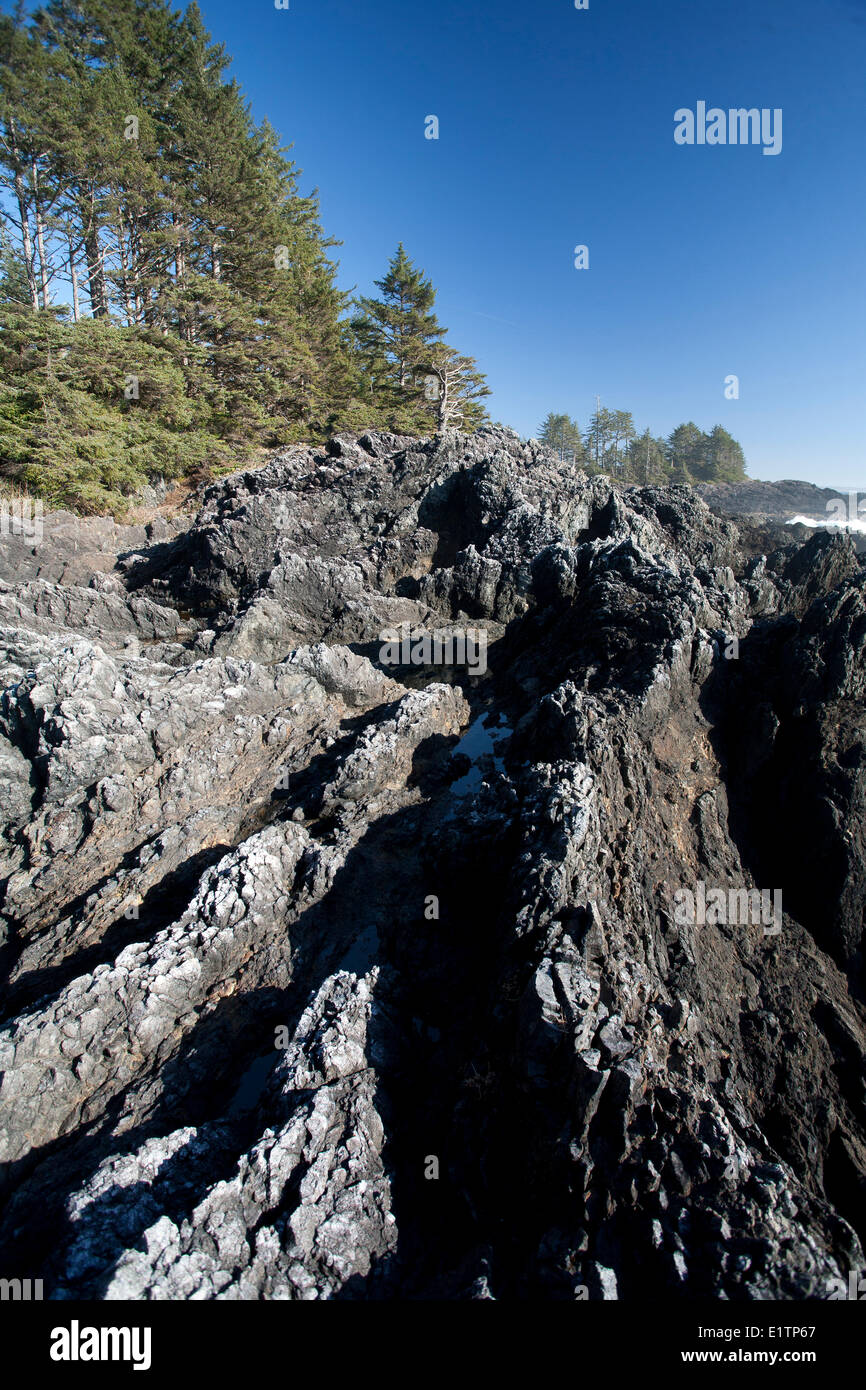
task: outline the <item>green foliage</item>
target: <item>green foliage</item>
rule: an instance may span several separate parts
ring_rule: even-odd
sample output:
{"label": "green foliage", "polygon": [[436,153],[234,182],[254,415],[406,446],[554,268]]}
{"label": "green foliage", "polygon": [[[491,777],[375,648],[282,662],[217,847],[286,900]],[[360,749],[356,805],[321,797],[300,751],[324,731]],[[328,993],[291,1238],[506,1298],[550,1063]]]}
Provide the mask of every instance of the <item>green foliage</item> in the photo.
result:
{"label": "green foliage", "polygon": [[350,325],[361,364],[362,382],[374,411],[390,429],[408,433],[422,433],[432,424],[432,412],[425,398],[421,367],[427,363],[433,347],[445,335],[433,311],[435,291],[420,269],[413,266],[401,242],[382,279],[375,282],[382,298],[359,297]]}
{"label": "green foliage", "polygon": [[[181,354],[177,342],[94,318],[75,325],[49,311],[15,312],[0,306],[0,475],[17,481],[50,504],[85,512],[111,510],[121,514],[129,494],[150,477],[176,478],[228,461],[230,447],[212,433],[214,386],[198,359]],[[132,378],[137,382],[138,399],[125,397],[133,389]]]}
{"label": "green foliage", "polygon": [[653,437],[648,428],[638,437],[630,412],[609,410],[599,403],[581,440],[576,423],[566,414],[549,413],[541,428],[540,438],[564,458],[570,458],[592,472],[606,472],[630,484],[690,484],[707,481],[736,482],[746,478],[746,463],[742,447],[720,424],[706,435],[692,421],[678,426],[667,439]]}
{"label": "green foliage", "polygon": [[481,398],[490,394],[483,375],[479,372],[473,359],[458,353],[447,344],[437,343],[429,352],[424,369],[425,400],[436,409],[436,429],[457,428],[466,431],[475,429],[487,419],[487,412],[481,404]]}
{"label": "green foliage", "polygon": [[447,347],[432,309],[436,291],[401,248],[378,287],[384,298],[359,300],[352,319],[329,252],[337,245],[321,229],[317,197],[299,193],[300,173],[267,121],[257,127],[236,83],[225,80],[230,58],[208,35],[196,4],[179,14],[164,0],[51,0],[28,19],[22,6],[0,21],[0,475],[52,502],[85,510],[122,510],[128,496],[150,478],[197,475],[265,447],[323,438],[336,429],[383,427],[422,433],[459,421],[468,429],[486,418],[479,399],[489,393],[473,362]]}
{"label": "green foliage", "polygon": [[31,304],[26,266],[5,228],[0,223],[0,302],[16,305],[21,309],[26,309]]}
{"label": "green foliage", "polygon": [[422,271],[413,265],[401,242],[383,279],[375,282],[382,299],[360,297],[350,324],[360,368],[360,392],[375,420],[391,430],[422,435],[457,424],[473,429],[487,418],[479,399],[490,393],[473,359],[461,355],[442,341],[446,333],[434,314],[435,290]]}
{"label": "green foliage", "polygon": [[[122,512],[130,495],[148,479],[192,477],[239,462],[262,448],[322,439],[337,429],[383,428],[416,435],[483,424],[488,387],[475,362],[450,345],[435,313],[436,290],[400,244],[377,288],[379,296],[349,300],[337,287],[332,241],[321,228],[317,196],[300,193],[300,172],[268,122],[256,125],[236,83],[225,79],[230,57],[207,33],[195,3],[181,14],[163,0],[50,0],[29,18],[21,4],[0,25],[0,486],[22,487],[56,505]],[[568,414],[548,414],[540,435],[565,460],[633,482],[736,481],[746,475],[741,446],[719,424],[707,435],[689,421],[664,440],[636,434],[632,415],[599,406],[583,432]]]}
{"label": "green foliage", "polygon": [[539,436],[540,440],[559,454],[561,459],[567,458],[577,463],[582,463],[585,453],[583,440],[578,423],[567,414],[549,413],[542,425]]}

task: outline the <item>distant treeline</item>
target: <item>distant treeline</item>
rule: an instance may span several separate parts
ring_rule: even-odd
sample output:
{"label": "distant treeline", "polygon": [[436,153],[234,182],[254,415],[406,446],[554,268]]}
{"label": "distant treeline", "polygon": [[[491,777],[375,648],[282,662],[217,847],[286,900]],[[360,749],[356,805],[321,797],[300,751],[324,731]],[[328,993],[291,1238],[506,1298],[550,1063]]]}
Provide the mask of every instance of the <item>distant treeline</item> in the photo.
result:
{"label": "distant treeline", "polygon": [[681,424],[666,438],[653,436],[648,429],[638,435],[630,412],[610,410],[599,406],[584,431],[568,414],[550,413],[542,424],[539,437],[564,458],[591,472],[605,471],[631,484],[658,483],[735,482],[746,478],[746,462],[741,445],[719,424],[707,434],[692,422]]}
{"label": "distant treeline", "polygon": [[162,0],[51,0],[43,9],[0,16],[0,480],[80,510],[121,510],[129,493],[151,477],[201,476],[266,447],[322,439],[335,429],[383,428],[426,435],[448,424],[471,428],[487,417],[480,401],[488,392],[474,362],[447,345],[433,309],[436,291],[400,246],[378,288],[381,297],[354,300],[337,288],[333,241],[321,229],[317,197],[299,193],[299,172],[268,123],[256,124],[236,83],[224,78],[230,57],[208,34],[195,4],[180,14]]}

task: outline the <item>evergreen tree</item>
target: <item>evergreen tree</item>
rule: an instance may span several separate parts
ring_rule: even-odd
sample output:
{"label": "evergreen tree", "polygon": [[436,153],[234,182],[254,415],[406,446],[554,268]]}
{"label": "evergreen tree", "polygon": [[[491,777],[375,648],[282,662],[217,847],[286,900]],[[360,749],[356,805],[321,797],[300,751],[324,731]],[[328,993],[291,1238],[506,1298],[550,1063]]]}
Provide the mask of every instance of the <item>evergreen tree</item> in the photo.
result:
{"label": "evergreen tree", "polygon": [[627,471],[628,481],[635,484],[648,485],[659,485],[668,481],[668,466],[665,449],[665,441],[653,437],[648,428],[632,440],[629,449]]}
{"label": "evergreen tree", "polygon": [[149,476],[176,476],[222,466],[235,450],[324,437],[333,429],[383,426],[422,433],[456,424],[470,429],[486,418],[482,400],[489,392],[474,361],[446,344],[434,312],[434,288],[400,248],[379,288],[384,298],[361,300],[350,323],[332,252],[337,245],[321,228],[317,193],[301,194],[300,172],[268,123],[255,124],[238,85],[227,78],[228,56],[206,31],[196,4],[178,14],[167,0],[50,0],[32,15],[0,16],[0,320],[0,467],[56,503],[122,511],[125,497]]}
{"label": "evergreen tree", "polygon": [[585,452],[588,464],[596,470],[603,470],[609,463],[610,446],[613,438],[613,416],[609,410],[597,403],[597,407],[591,418],[585,434]]}
{"label": "evergreen tree", "polygon": [[401,242],[382,280],[374,282],[383,298],[360,297],[351,325],[362,366],[362,376],[373,410],[380,413],[390,429],[407,432],[428,427],[435,413],[424,395],[424,375],[432,360],[434,347],[446,336],[433,311],[435,290],[422,271],[413,265]]}
{"label": "evergreen tree", "polygon": [[0,223],[0,305],[8,305],[20,311],[32,306],[26,265],[5,228]]}
{"label": "evergreen tree", "polygon": [[740,444],[720,425],[715,425],[709,436],[706,453],[709,473],[713,481],[732,482],[742,481],[746,476],[744,453]]}
{"label": "evergreen tree", "polygon": [[[218,461],[230,441],[248,447],[316,437],[348,422],[368,424],[359,401],[360,373],[343,315],[348,300],[336,287],[331,241],[321,232],[316,195],[300,196],[298,171],[266,122],[257,128],[237,86],[224,77],[229,58],[206,32],[196,5],[180,16],[163,0],[52,0],[27,23],[24,14],[0,18],[0,176],[8,192],[0,226],[5,226],[0,284],[12,310],[24,276],[29,311],[47,313],[56,284],[69,287],[73,322],[83,321],[73,350],[63,315],[46,320],[32,336],[45,344],[34,357],[10,322],[4,342],[10,364],[18,341],[32,376],[11,382],[0,419],[0,446],[10,467],[25,466],[20,442],[26,437],[38,478],[47,475],[49,436],[62,459],[67,501],[85,503],[74,477],[78,457],[81,487],[95,495],[102,486],[117,507],[121,480],[100,472],[94,451],[101,430],[117,429],[116,443],[136,465],[123,475],[130,486],[143,480],[137,469],[200,468],[205,455]],[[208,423],[180,453],[160,437],[183,417]],[[123,396],[123,381],[133,373],[141,387],[134,403]],[[111,372],[89,359],[98,344],[111,358]],[[79,425],[86,416],[93,428],[93,449],[83,443]],[[89,365],[70,385],[67,369],[81,356]],[[107,337],[84,327],[88,317],[105,322]],[[99,430],[85,389],[99,398]],[[67,367],[57,372],[58,331]],[[18,432],[2,439],[3,420]],[[181,409],[178,390],[190,399]]]}
{"label": "evergreen tree", "polygon": [[0,16],[0,184],[7,196],[4,216],[18,239],[28,284],[28,298],[34,310],[47,309],[51,301],[51,285],[57,269],[52,262],[48,221],[58,194],[48,150],[49,62],[43,49],[25,25],[23,6],[19,3],[13,16]]}
{"label": "evergreen tree", "polygon": [[539,436],[540,440],[558,453],[561,459],[568,458],[578,464],[582,461],[584,454],[583,440],[578,423],[567,414],[558,414],[551,411],[542,424]]}
{"label": "evergreen tree", "polygon": [[703,475],[706,437],[693,421],[677,426],[668,438],[667,451],[671,472],[671,480],[675,483],[691,484]]}
{"label": "evergreen tree", "polygon": [[486,412],[480,404],[481,398],[491,393],[473,359],[461,355],[444,343],[433,348],[425,381],[425,399],[434,401],[436,409],[436,426],[439,431],[453,426],[469,433],[486,419]]}
{"label": "evergreen tree", "polygon": [[631,412],[608,410],[599,403],[581,440],[577,425],[567,414],[550,412],[541,426],[540,438],[563,458],[570,457],[576,440],[575,458],[591,471],[606,470],[627,484],[661,485],[673,482],[689,484],[704,481],[737,481],[746,477],[746,464],[742,446],[719,424],[707,436],[692,421],[678,426],[667,439],[655,438],[647,428],[638,437]]}
{"label": "evergreen tree", "polygon": [[629,447],[635,436],[635,429],[631,413],[624,411],[612,411],[609,416],[610,445],[606,458],[606,464],[612,471],[621,476],[625,471]]}

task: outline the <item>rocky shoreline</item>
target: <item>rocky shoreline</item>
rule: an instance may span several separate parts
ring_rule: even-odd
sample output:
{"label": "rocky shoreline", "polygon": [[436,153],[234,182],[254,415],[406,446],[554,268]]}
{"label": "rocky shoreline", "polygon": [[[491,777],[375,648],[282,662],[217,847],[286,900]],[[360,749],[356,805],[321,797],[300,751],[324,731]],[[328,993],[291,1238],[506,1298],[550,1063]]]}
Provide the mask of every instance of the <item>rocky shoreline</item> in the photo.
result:
{"label": "rocky shoreline", "polygon": [[[540,445],[491,426],[466,437],[339,436],[323,450],[296,449],[210,486],[197,515],[135,527],[47,516],[42,541],[9,535],[0,546],[0,756],[3,764],[0,1262],[4,1273],[43,1279],[47,1297],[62,1299],[461,1299],[816,1298],[866,1264],[863,974],[866,573],[849,536],[797,533],[772,518],[718,516],[688,488],[620,488],[564,465]],[[697,886],[781,894],[780,932],[729,921],[677,922],[674,895]],[[383,632],[484,630],[486,668],[382,660]]]}

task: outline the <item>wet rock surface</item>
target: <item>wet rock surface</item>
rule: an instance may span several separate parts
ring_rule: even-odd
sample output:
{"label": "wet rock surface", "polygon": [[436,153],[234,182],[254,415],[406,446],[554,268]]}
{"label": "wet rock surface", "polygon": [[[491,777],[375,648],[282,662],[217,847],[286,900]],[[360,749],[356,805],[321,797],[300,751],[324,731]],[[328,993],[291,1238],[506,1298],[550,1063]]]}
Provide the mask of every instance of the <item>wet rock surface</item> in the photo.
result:
{"label": "wet rock surface", "polygon": [[[4,1273],[42,1277],[53,1299],[323,1299],[825,1298],[832,1281],[866,1265],[864,1014],[866,575],[850,538],[716,515],[689,489],[624,489],[583,475],[505,430],[421,441],[386,435],[341,436],[319,451],[299,448],[210,486],[193,525],[132,528],[46,516],[42,540],[0,542],[0,757],[2,761],[0,1105],[0,1259]],[[481,628],[489,641],[483,666],[380,661],[383,630],[460,632]],[[779,919],[682,921],[681,893],[782,893]]]}

